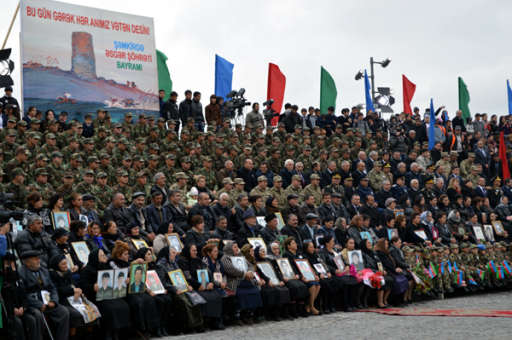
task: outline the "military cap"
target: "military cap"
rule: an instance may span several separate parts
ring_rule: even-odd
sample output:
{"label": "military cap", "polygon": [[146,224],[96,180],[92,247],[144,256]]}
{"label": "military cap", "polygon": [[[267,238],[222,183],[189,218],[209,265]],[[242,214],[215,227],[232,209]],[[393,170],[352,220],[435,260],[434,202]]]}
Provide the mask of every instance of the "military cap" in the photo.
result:
{"label": "military cap", "polygon": [[473,170],[477,171],[479,169],[477,165],[473,165],[471,168],[471,170]]}
{"label": "military cap", "polygon": [[166,155],[165,158],[165,159],[169,159],[174,160],[176,159],[176,155],[172,153],[170,153]]}
{"label": "military cap", "polygon": [[31,135],[31,139],[32,138],[40,140],[41,139],[41,135],[38,133],[32,133]]}
{"label": "military cap", "polygon": [[368,177],[364,176],[366,177],[363,177],[359,180],[362,181],[369,181]]}
{"label": "military cap", "polygon": [[306,220],[319,219],[319,216],[317,214],[313,213],[307,213],[306,218]]}
{"label": "military cap", "polygon": [[132,199],[133,200],[137,198],[142,196],[145,197],[145,193],[138,191],[140,192],[137,192],[133,193],[131,197]]}
{"label": "military cap", "polygon": [[82,196],[82,200],[85,201],[93,201],[97,198],[95,196],[87,193]]}
{"label": "military cap", "polygon": [[474,158],[475,157],[475,153],[473,152],[469,152],[468,155],[468,157],[473,157]]}
{"label": "military cap", "polygon": [[148,158],[148,160],[152,161],[157,160],[159,160],[159,156],[154,154],[151,154]]}
{"label": "military cap", "polygon": [[125,117],[133,117],[133,116],[131,112],[129,112],[125,114]]}
{"label": "military cap", "polygon": [[235,178],[234,181],[235,184],[240,184],[245,185],[245,181],[241,178]]}
{"label": "military cap", "polygon": [[342,198],[342,195],[341,194],[337,192],[333,192],[331,195],[331,197],[338,198]]}
{"label": "military cap", "polygon": [[146,117],[147,116],[143,113],[142,112],[139,116],[139,119],[145,119]]}
{"label": "military cap", "polygon": [[82,161],[82,158],[80,154],[78,153],[73,153],[70,158],[72,160],[77,160]]}
{"label": "military cap", "polygon": [[296,199],[300,198],[299,197],[297,194],[291,193],[293,194],[289,194],[287,197],[287,200]]}
{"label": "military cap", "polygon": [[15,176],[21,175],[26,177],[26,173],[22,170],[24,169],[18,168],[16,168],[12,170],[12,175]]}
{"label": "military cap", "polygon": [[459,247],[460,246],[456,243],[451,243],[450,246],[451,249],[458,249]]}
{"label": "military cap", "polygon": [[117,172],[117,176],[128,176],[128,172],[127,171],[123,169],[119,169]]}
{"label": "military cap", "polygon": [[222,180],[222,184],[232,184],[234,183],[230,177],[227,177]]}
{"label": "military cap", "polygon": [[310,176],[311,181],[312,180],[317,179],[315,180],[320,180],[320,176],[318,174],[314,173]]}
{"label": "military cap", "polygon": [[97,178],[104,178],[108,177],[106,173],[102,171],[103,172],[99,172],[97,176]]}
{"label": "military cap", "polygon": [[292,178],[292,180],[300,180],[298,181],[302,180],[301,176],[299,175],[293,175]]}
{"label": "military cap", "polygon": [[405,253],[409,253],[414,252],[414,249],[408,246],[404,246],[402,249]]}
{"label": "military cap", "polygon": [[128,154],[124,156],[123,159],[123,160],[127,161],[131,161],[132,159],[131,155]]}
{"label": "military cap", "polygon": [[202,160],[204,162],[212,162],[212,158],[209,156],[204,156]]}
{"label": "military cap", "polygon": [[83,140],[83,144],[94,144],[93,140],[90,138],[86,138]]}
{"label": "military cap", "polygon": [[263,175],[262,175],[258,177],[257,180],[258,182],[263,181],[268,181],[267,177]]}
{"label": "military cap", "polygon": [[384,168],[391,168],[391,164],[389,163],[385,163]]}
{"label": "military cap", "polygon": [[74,176],[72,171],[66,171],[64,174],[64,178],[73,178]]}
{"label": "military cap", "polygon": [[127,139],[123,137],[124,138],[120,138],[117,142],[117,143],[124,144],[128,144],[128,143]]}
{"label": "military cap", "polygon": [[167,119],[167,124],[170,125],[175,125],[177,124],[175,120],[173,119],[169,119],[168,121]]}
{"label": "military cap", "polygon": [[274,176],[273,181],[276,182],[282,182],[282,177],[278,175],[276,176]]}
{"label": "military cap", "polygon": [[181,162],[184,163],[191,163],[191,161],[190,157],[186,156],[182,158]]}
{"label": "military cap", "polygon": [[140,162],[144,162],[145,160],[143,159],[145,158],[140,155],[136,155],[132,158],[134,162],[138,161]]}
{"label": "military cap", "polygon": [[147,176],[147,174],[145,170],[140,170],[142,171],[137,172],[136,177],[139,177],[137,178]]}
{"label": "military cap", "polygon": [[243,214],[243,218],[244,220],[248,218],[255,217],[255,214],[253,209],[251,208],[247,209]]}
{"label": "military cap", "polygon": [[303,150],[306,151],[311,151],[312,150],[311,146],[307,145],[305,146],[304,146]]}
{"label": "military cap", "polygon": [[154,116],[150,115],[148,115],[147,119],[151,121],[152,121],[156,118]]}
{"label": "military cap", "polygon": [[17,134],[16,130],[12,129],[8,129],[7,134],[7,136],[16,136]]}
{"label": "military cap", "polygon": [[104,152],[100,152],[102,153],[99,153],[99,157],[98,157],[100,160],[108,158],[109,158],[111,157],[107,154],[109,153]]}
{"label": "military cap", "polygon": [[344,181],[353,181],[353,178],[351,177],[347,177],[347,179],[346,177]]}
{"label": "military cap", "polygon": [[178,179],[188,179],[188,176],[183,172],[178,172],[175,174],[175,178]]}
{"label": "military cap", "polygon": [[89,169],[85,171],[84,174],[86,175],[90,175],[94,176],[95,175],[93,170]]}
{"label": "military cap", "polygon": [[194,120],[194,118],[190,117],[187,119],[187,122],[193,122]]}
{"label": "military cap", "polygon": [[471,247],[470,246],[470,244],[466,242],[462,242],[464,243],[461,243],[460,248],[462,249]]}
{"label": "military cap", "polygon": [[37,250],[29,250],[25,251],[20,255],[21,259],[25,259],[35,257],[39,257],[41,254],[41,252]]}
{"label": "military cap", "polygon": [[38,168],[37,170],[36,168],[35,175],[38,176],[42,175],[44,176],[48,176],[49,174],[47,170],[48,169],[42,168]]}
{"label": "military cap", "polygon": [[28,125],[26,121],[22,120],[18,122],[17,125],[20,126],[27,127],[27,125]]}
{"label": "military cap", "polygon": [[35,120],[31,120],[31,124],[41,124],[41,121],[38,119],[33,119]]}

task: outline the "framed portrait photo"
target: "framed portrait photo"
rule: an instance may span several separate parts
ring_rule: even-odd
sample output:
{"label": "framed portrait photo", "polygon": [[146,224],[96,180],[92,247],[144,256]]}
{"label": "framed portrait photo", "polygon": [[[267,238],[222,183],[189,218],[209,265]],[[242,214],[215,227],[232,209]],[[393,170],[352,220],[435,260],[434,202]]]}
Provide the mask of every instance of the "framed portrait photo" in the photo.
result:
{"label": "framed portrait photo", "polygon": [[132,243],[133,243],[135,248],[138,250],[145,247],[145,248],[149,248],[146,242],[142,239],[131,239]]}
{"label": "framed portrait photo", "polygon": [[98,290],[96,293],[96,300],[99,301],[113,299],[113,284],[114,270],[99,270],[97,274],[97,278]]}
{"label": "framed portrait photo", "polygon": [[147,270],[147,264],[145,263],[143,264],[132,264],[130,267],[130,280],[128,290],[128,294],[139,294],[145,292],[145,286]]}
{"label": "framed portrait photo", "polygon": [[343,271],[345,270],[345,264],[342,255],[337,255],[334,257],[334,261],[338,269],[338,270]]}
{"label": "framed portrait photo", "polygon": [[266,223],[265,218],[264,216],[257,216],[256,219],[258,224],[263,227],[266,227]]}
{"label": "framed portrait photo", "polygon": [[279,284],[279,280],[272,266],[269,262],[259,262],[258,261],[257,266],[262,273],[268,278],[273,285],[277,285]]}
{"label": "framed portrait photo", "polygon": [[248,242],[253,246],[253,248],[259,247],[258,246],[266,249],[266,246],[264,240],[260,237],[256,237],[254,238],[247,238]]}
{"label": "framed portrait photo", "polygon": [[281,213],[280,212],[276,212],[275,214],[278,220],[277,228],[279,232],[285,225],[285,223]]}
{"label": "framed portrait photo", "polygon": [[296,279],[295,274],[288,259],[286,258],[277,258],[276,261],[284,279],[289,280]]}
{"label": "framed portrait photo", "polygon": [[163,294],[165,293],[165,289],[162,284],[160,279],[156,271],[154,270],[148,270],[147,273],[146,277],[146,281],[145,283],[148,290],[155,294]]}
{"label": "framed portrait photo", "polygon": [[314,281],[315,281],[315,275],[311,266],[308,260],[306,259],[296,259],[295,262],[300,272],[307,282]]}
{"label": "framed portrait photo", "polygon": [[475,238],[479,241],[484,241],[485,243],[485,236],[481,227],[479,226],[473,226],[473,231],[475,235]]}
{"label": "framed portrait photo", "polygon": [[169,247],[171,247],[175,248],[178,253],[182,253],[181,252],[183,248],[183,245],[179,236],[177,233],[173,233],[169,234],[166,234],[166,238],[169,245]]}
{"label": "framed portrait photo", "polygon": [[246,263],[245,257],[241,256],[231,256],[231,261],[233,265],[236,269],[240,271],[245,272],[248,270],[247,261]]}
{"label": "framed portrait photo", "polygon": [[416,235],[424,240],[427,240],[427,236],[424,230],[415,230],[414,232]]}
{"label": "framed portrait photo", "polygon": [[213,279],[215,283],[220,284],[224,282],[224,278],[222,274],[223,273],[218,272],[214,272],[213,275]]}
{"label": "framed portrait photo", "polygon": [[362,239],[369,240],[373,246],[373,240],[371,235],[370,232],[366,231],[362,231],[361,233],[360,231],[360,235]]}
{"label": "framed portrait photo", "polygon": [[321,263],[314,263],[313,266],[318,274],[321,275],[326,275],[327,277],[327,271],[323,264]]}
{"label": "framed portrait photo", "polygon": [[176,289],[177,290],[177,294],[181,294],[188,291],[189,286],[184,275],[183,270],[179,269],[169,272],[168,273],[169,277],[173,285]]}
{"label": "framed portrait photo", "polygon": [[493,229],[492,225],[484,225],[484,232],[485,236],[488,241],[493,242],[495,241],[495,238]]}
{"label": "framed portrait photo", "polygon": [[74,265],[71,255],[71,254],[68,253],[64,255],[66,260],[69,271],[70,269],[71,271]]}
{"label": "framed portrait photo", "polygon": [[71,244],[74,251],[78,258],[82,263],[87,264],[90,251],[85,241],[78,241],[76,242],[72,242]]}
{"label": "framed portrait photo", "polygon": [[501,221],[494,221],[493,220],[492,225],[496,234],[500,235],[504,233],[504,229],[503,225]]}
{"label": "framed portrait photo", "polygon": [[113,297],[116,298],[124,298],[126,295],[127,287],[127,283],[129,268],[127,267],[125,268],[119,268],[114,270],[114,286]]}
{"label": "framed portrait photo", "polygon": [[197,272],[197,279],[200,284],[205,288],[210,281],[209,278],[208,270],[206,269],[199,269],[195,272]]}
{"label": "framed portrait photo", "polygon": [[348,251],[348,255],[349,263],[350,265],[354,265],[357,271],[364,269],[364,264],[362,254],[363,253],[359,250],[355,250],[351,251]]}
{"label": "framed portrait photo", "polygon": [[392,229],[387,229],[388,235],[388,239],[391,240],[394,236],[398,237],[399,235],[398,230],[395,228],[390,228]]}
{"label": "framed portrait photo", "polygon": [[86,227],[89,223],[89,220],[87,216],[82,214],[79,214],[79,220],[85,223]]}
{"label": "framed portrait photo", "polygon": [[70,231],[70,217],[69,212],[52,212],[51,214],[52,220],[52,222],[54,229],[61,228],[66,229],[64,230]]}

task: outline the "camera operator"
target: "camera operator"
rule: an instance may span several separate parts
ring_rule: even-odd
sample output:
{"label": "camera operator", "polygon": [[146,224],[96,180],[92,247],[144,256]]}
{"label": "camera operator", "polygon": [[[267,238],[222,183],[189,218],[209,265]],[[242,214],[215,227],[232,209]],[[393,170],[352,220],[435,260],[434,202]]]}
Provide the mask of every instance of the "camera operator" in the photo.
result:
{"label": "camera operator", "polygon": [[263,128],[264,130],[265,125],[263,116],[259,111],[259,104],[254,102],[252,106],[253,110],[247,114],[245,122],[245,126],[251,129],[255,129],[259,127]]}
{"label": "camera operator", "polygon": [[267,127],[272,125],[272,121],[274,118],[279,116],[279,114],[275,112],[272,108],[272,103],[273,105],[274,101],[273,99],[270,99],[263,103],[263,104],[266,108],[263,112],[264,117],[267,124]]}
{"label": "camera operator", "polygon": [[27,217],[27,222],[26,229],[20,232],[16,237],[15,244],[18,254],[22,254],[30,250],[35,250],[41,252],[41,267],[48,268],[49,259],[53,256],[59,254],[59,251],[49,234],[43,230],[43,224],[42,219],[39,215],[32,214]]}

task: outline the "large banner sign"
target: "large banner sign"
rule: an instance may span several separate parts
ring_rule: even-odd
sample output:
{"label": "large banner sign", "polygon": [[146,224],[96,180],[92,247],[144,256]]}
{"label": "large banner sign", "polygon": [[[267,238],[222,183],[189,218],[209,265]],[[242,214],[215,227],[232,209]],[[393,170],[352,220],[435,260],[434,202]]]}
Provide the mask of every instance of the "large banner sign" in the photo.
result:
{"label": "large banner sign", "polygon": [[126,112],[152,114],[156,115],[159,109],[157,63],[154,39],[153,18],[137,16],[46,0],[22,0],[21,21],[22,77],[24,110],[33,105],[42,112],[53,108],[57,114],[62,111],[68,112],[70,118],[81,119],[87,113],[92,113],[101,108],[108,111],[113,121],[120,121]]}

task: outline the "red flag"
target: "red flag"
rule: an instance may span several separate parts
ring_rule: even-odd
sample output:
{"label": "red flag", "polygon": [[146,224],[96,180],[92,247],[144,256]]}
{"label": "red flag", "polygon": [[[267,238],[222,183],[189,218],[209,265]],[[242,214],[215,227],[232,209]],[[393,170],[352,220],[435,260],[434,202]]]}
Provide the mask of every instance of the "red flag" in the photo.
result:
{"label": "red flag", "polygon": [[507,157],[506,150],[506,145],[504,139],[504,131],[501,131],[500,134],[499,151],[499,155],[502,167],[502,175],[504,180],[508,179],[510,178],[510,174]]}
{"label": "red flag", "polygon": [[[269,63],[268,79],[267,100],[272,99],[275,101],[272,105],[272,108],[276,113],[280,113],[283,105],[284,93],[285,92],[286,78],[277,65]],[[278,122],[278,116],[272,119],[271,123],[274,127]]]}
{"label": "red flag", "polygon": [[405,75],[402,75],[403,85],[403,112],[412,115],[412,111],[410,105],[412,99],[414,95],[416,87],[416,85],[410,81],[408,79]]}

